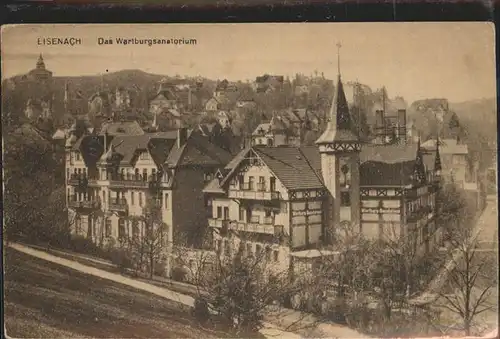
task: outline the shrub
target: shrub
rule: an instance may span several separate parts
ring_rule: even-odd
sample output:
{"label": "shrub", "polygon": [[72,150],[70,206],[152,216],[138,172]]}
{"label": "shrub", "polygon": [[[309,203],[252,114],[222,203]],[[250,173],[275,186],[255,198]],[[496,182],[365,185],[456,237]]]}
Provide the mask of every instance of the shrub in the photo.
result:
{"label": "shrub", "polygon": [[70,240],[70,248],[74,251],[79,253],[99,255],[100,250],[92,241],[92,240],[82,236],[76,236]]}
{"label": "shrub", "polygon": [[373,322],[378,323],[380,319],[376,319],[376,313],[365,304],[361,303],[354,303],[346,306],[345,320],[349,325],[361,330],[366,330],[369,326],[369,324]]}
{"label": "shrub", "polygon": [[172,271],[172,279],[176,281],[183,282],[185,282],[187,277],[187,272],[182,267],[176,266],[178,267],[174,267]]}
{"label": "shrub", "polygon": [[129,255],[126,250],[122,249],[111,249],[110,252],[111,262],[117,266],[119,268],[120,272],[125,273],[126,269],[133,268],[133,263]]}
{"label": "shrub", "polygon": [[207,301],[201,297],[197,297],[194,302],[193,314],[194,316],[200,323],[204,323],[210,319],[210,314]]}
{"label": "shrub", "polygon": [[326,315],[329,319],[337,323],[344,324],[346,324],[349,311],[349,307],[348,306],[343,299],[336,299],[334,300],[329,302],[328,305]]}
{"label": "shrub", "polygon": [[166,263],[162,261],[158,262],[155,262],[154,265],[154,275],[159,276],[165,276],[166,274]]}

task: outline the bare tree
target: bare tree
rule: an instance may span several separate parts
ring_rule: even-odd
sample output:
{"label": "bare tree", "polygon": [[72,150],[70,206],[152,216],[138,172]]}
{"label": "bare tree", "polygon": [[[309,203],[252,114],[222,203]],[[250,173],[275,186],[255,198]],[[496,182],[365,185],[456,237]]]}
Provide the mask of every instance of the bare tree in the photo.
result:
{"label": "bare tree", "polygon": [[[238,335],[250,335],[265,326],[266,321],[279,322],[281,326],[285,321],[279,309],[273,309],[273,305],[279,305],[292,295],[298,293],[309,285],[304,279],[291,279],[289,268],[280,267],[278,263],[274,262],[270,251],[265,249],[251,254],[246,252],[243,246],[240,246],[229,253],[223,253],[219,251],[200,251],[193,255],[188,255],[189,250],[185,249],[179,255],[177,264],[183,265],[189,273],[188,281],[196,287],[196,299],[198,304],[204,304],[208,311],[200,313],[207,316],[209,312],[213,314],[225,325],[230,327]],[[309,315],[303,314],[294,320],[285,324],[287,328],[299,329],[314,326],[316,322],[300,323]]]}
{"label": "bare tree", "polygon": [[[408,300],[419,287],[419,281],[433,274],[434,270],[421,270],[428,263],[424,252],[418,251],[423,245],[416,242],[416,229],[408,230],[407,226],[391,225],[385,225],[381,239],[366,239],[359,231],[359,226],[348,223],[343,223],[336,230],[334,248],[338,255],[325,257],[321,275],[328,279],[335,290],[335,298],[327,303],[334,303],[334,308],[330,315],[344,319],[353,326],[372,331],[376,334],[396,334],[409,329],[407,323],[399,321],[401,317],[393,317],[394,310],[398,309],[406,313],[405,318],[411,317],[421,322],[422,317],[412,313],[413,309],[408,307]],[[401,228],[408,231],[402,233]]]}
{"label": "bare tree", "polygon": [[142,215],[138,216],[130,217],[132,224],[132,233],[127,240],[128,246],[132,253],[135,259],[136,269],[148,266],[149,276],[151,280],[155,272],[155,265],[159,263],[163,258],[165,254],[165,249],[167,226],[162,220],[161,211],[161,206],[157,200],[153,197],[148,197]]}
{"label": "bare tree", "polygon": [[438,193],[436,201],[437,213],[436,220],[437,226],[443,230],[445,241],[453,241],[453,237],[456,231],[465,228],[470,229],[473,224],[473,220],[476,212],[465,196],[464,192],[452,184],[447,184]]}
{"label": "bare tree", "polygon": [[454,264],[448,276],[448,283],[453,293],[440,292],[440,297],[443,299],[436,301],[440,306],[458,316],[462,321],[464,330],[467,336],[471,335],[473,324],[480,314],[497,309],[497,296],[493,295],[498,283],[498,278],[497,259],[493,252],[479,252],[478,239],[479,232],[477,230],[463,229],[461,231],[457,230],[454,235],[450,240],[454,249]]}

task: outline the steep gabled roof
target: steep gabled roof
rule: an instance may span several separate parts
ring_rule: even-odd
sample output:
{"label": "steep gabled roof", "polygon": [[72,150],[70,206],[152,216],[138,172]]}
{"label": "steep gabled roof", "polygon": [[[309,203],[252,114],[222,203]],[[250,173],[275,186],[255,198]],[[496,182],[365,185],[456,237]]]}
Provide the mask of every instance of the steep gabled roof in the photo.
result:
{"label": "steep gabled roof", "polygon": [[263,148],[254,147],[247,148],[238,153],[228,164],[224,169],[228,173],[225,178],[221,181],[221,185],[225,185],[236,172],[238,167],[249,153],[254,152],[267,165],[269,169],[288,190],[313,189],[323,187],[322,180],[318,176],[316,171],[311,165],[307,156],[303,154],[300,148],[291,147]]}
{"label": "steep gabled roof", "polygon": [[318,177],[308,161],[308,160],[301,151],[300,148],[290,147],[284,147],[282,148],[276,147],[274,148],[254,148],[255,152],[260,156],[262,160],[278,178],[285,187],[290,190],[321,188],[323,187],[322,181]]}
{"label": "steep gabled roof", "polygon": [[[125,135],[109,136],[108,139],[109,147],[114,147],[114,151],[122,156],[120,162],[123,165],[134,165],[138,155],[142,152],[149,151],[155,163],[162,164],[165,156],[169,152],[177,137],[177,132],[175,131],[168,132],[150,133],[139,135]],[[102,139],[105,137],[101,136],[99,137]],[[82,139],[79,139],[80,144]]]}
{"label": "steep gabled roof", "polygon": [[394,163],[386,163],[378,161],[365,161],[360,167],[360,186],[404,186],[412,183],[412,178],[415,161],[413,160]]}
{"label": "steep gabled roof", "polygon": [[253,136],[262,135],[271,132],[282,132],[287,130],[287,126],[285,124],[281,119],[282,118],[273,117],[270,122],[264,123],[259,124],[251,135],[255,135]]}
{"label": "steep gabled roof", "polygon": [[336,142],[354,142],[358,141],[358,137],[351,132],[351,118],[347,101],[343,88],[343,84],[339,73],[337,85],[335,89],[334,96],[330,111],[330,119],[324,132],[316,142],[318,144],[328,144]]}
{"label": "steep gabled roof", "polygon": [[55,140],[61,140],[66,139],[67,131],[66,131],[62,129],[57,129],[52,136],[52,139]]}
{"label": "steep gabled roof", "polygon": [[158,90],[158,92],[150,99],[153,100],[160,98],[162,96],[167,100],[177,100],[177,97],[172,88],[165,88],[163,87]]}
{"label": "steep gabled roof", "polygon": [[192,166],[196,165],[205,166],[225,166],[231,159],[231,154],[210,142],[205,138],[194,133],[190,133],[185,143],[179,147],[175,144],[173,145],[167,158],[164,163],[169,167],[186,166]]}
{"label": "steep gabled roof", "polygon": [[213,123],[202,123],[198,124],[193,132],[194,133],[198,133],[203,136],[208,137],[209,137],[212,135],[214,128],[219,124],[215,122]]}
{"label": "steep gabled roof", "polygon": [[147,151],[148,143],[151,136],[145,135],[140,135],[128,136],[120,135],[113,138],[111,145],[115,147],[116,152],[122,155],[121,164],[133,165],[136,159],[136,155],[143,151]]}
{"label": "steep gabled roof", "polygon": [[223,194],[225,191],[220,187],[219,180],[218,178],[214,178],[207,184],[203,190],[203,192],[210,193],[216,193]]}
{"label": "steep gabled roof", "polygon": [[100,129],[99,134],[104,134],[106,130],[109,135],[141,135],[145,134],[144,130],[140,126],[137,121],[123,121],[121,122],[109,122],[103,123]]}
{"label": "steep gabled roof", "polygon": [[[206,192],[220,193],[221,188],[236,174],[240,165],[250,152],[254,152],[285,187],[289,190],[324,188],[321,163],[321,155],[317,146],[305,146],[301,147],[249,147],[239,152],[227,165],[224,170],[225,177],[220,181],[213,181],[206,188]],[[364,147],[361,154],[360,177],[360,186],[404,186],[413,183],[414,170],[417,153],[417,147],[413,145],[370,145]],[[428,151],[422,154],[423,163],[427,170],[434,170],[436,151]]]}
{"label": "steep gabled roof", "polygon": [[[360,171],[360,185],[365,186],[379,185],[382,186],[402,186],[414,183],[415,167],[417,163],[417,157],[418,145],[411,144],[409,145],[371,145],[363,147],[360,156],[361,160]],[[435,162],[435,151],[428,151],[421,154],[422,162],[426,170],[434,170]]]}

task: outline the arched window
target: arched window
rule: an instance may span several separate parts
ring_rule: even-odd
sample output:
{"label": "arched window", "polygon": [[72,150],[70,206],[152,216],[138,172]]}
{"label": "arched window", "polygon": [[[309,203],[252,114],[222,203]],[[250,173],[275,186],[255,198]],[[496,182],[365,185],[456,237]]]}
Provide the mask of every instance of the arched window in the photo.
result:
{"label": "arched window", "polygon": [[138,181],[140,180],[139,168],[138,170],[136,167],[135,172],[135,180]]}

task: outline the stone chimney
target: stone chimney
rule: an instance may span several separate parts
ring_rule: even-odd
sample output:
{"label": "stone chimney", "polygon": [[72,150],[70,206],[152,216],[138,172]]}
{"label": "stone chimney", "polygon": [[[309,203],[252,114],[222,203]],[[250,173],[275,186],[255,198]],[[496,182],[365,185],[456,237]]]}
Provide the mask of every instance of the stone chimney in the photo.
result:
{"label": "stone chimney", "polygon": [[187,128],[183,127],[182,127],[177,130],[177,147],[180,148],[186,143],[188,136]]}
{"label": "stone chimney", "polygon": [[398,118],[397,122],[398,128],[398,137],[402,143],[406,143],[407,139],[407,134],[406,127],[407,123],[406,116],[406,110],[404,109],[399,109],[397,115],[398,113]]}
{"label": "stone chimney", "polygon": [[385,129],[384,112],[382,109],[378,109],[375,113],[375,132],[376,136],[383,136],[385,133]]}

